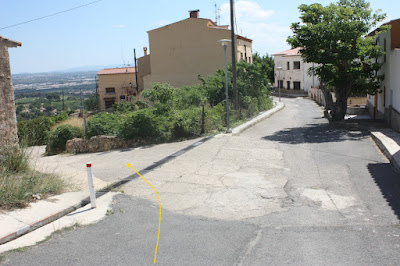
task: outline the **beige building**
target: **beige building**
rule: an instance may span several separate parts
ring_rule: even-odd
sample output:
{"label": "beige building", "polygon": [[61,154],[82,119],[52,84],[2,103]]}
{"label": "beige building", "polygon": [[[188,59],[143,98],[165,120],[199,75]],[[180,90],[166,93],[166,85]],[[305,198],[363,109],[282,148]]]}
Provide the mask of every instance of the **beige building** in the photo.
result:
{"label": "beige building", "polygon": [[[198,76],[206,77],[214,74],[216,70],[224,68],[224,52],[221,45],[218,41],[222,39],[231,39],[231,32],[227,26],[218,26],[212,20],[199,18],[199,10],[190,11],[190,17],[181,21],[148,31],[149,38],[150,54],[147,56],[147,48],[145,51],[145,56],[138,59],[138,78],[139,91],[146,89],[151,89],[151,83],[168,83],[176,87],[188,85],[192,85],[200,83]],[[237,55],[237,61],[243,60],[252,63],[252,40],[238,35],[236,35]],[[228,61],[231,61],[231,49],[228,45],[227,53],[228,57]]]}
{"label": "beige building", "polygon": [[103,110],[110,108],[116,103],[120,103],[124,102],[131,101],[131,98],[135,98],[137,93],[136,86],[135,67],[126,67],[124,68],[120,68],[104,69],[98,72],[99,82],[99,101],[100,109]]}
{"label": "beige building", "polygon": [[1,149],[7,149],[10,147],[18,145],[17,126],[15,109],[14,96],[14,92],[12,84],[11,73],[9,58],[8,48],[21,46],[20,42],[13,41],[3,37],[0,34],[0,157],[3,151]]}

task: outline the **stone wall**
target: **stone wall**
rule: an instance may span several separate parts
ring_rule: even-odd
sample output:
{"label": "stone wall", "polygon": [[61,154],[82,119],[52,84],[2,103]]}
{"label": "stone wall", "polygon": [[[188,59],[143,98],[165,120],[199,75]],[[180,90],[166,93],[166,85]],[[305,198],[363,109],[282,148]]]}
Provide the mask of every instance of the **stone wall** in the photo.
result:
{"label": "stone wall", "polygon": [[69,153],[82,153],[99,152],[122,148],[133,147],[137,146],[139,143],[131,141],[126,141],[115,136],[94,136],[88,140],[86,139],[77,138],[67,141],[66,146],[66,151]]}
{"label": "stone wall", "polygon": [[11,74],[9,59],[8,46],[7,39],[3,39],[0,35],[0,149],[6,149],[11,146],[18,146],[17,126],[15,109],[14,98],[14,93],[12,85]]}

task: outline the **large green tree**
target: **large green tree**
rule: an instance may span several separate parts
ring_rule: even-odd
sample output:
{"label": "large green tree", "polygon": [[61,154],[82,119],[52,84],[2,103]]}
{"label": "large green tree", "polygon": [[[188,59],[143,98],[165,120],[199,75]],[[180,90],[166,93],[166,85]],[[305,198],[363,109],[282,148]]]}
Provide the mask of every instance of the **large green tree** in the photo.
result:
{"label": "large green tree", "polygon": [[[340,0],[325,7],[320,4],[303,5],[299,6],[301,22],[293,23],[291,27],[293,34],[286,40],[294,47],[302,47],[301,51],[304,61],[318,64],[310,70],[318,75],[321,81],[326,86],[322,86],[326,97],[332,90],[335,94],[336,100],[333,104],[330,116],[332,120],[343,120],[347,109],[347,99],[351,93],[376,94],[383,76],[377,74],[381,66],[377,59],[383,55],[383,51],[368,34],[380,22],[384,19],[386,15],[372,10],[369,3],[363,0]],[[382,27],[382,31],[388,28]]]}

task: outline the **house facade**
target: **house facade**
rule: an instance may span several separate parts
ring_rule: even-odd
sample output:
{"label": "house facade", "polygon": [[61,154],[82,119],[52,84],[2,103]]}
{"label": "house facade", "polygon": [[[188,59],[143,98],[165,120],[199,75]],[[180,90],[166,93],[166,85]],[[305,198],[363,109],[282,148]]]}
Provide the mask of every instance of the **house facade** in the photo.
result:
{"label": "house facade", "polygon": [[[273,53],[275,65],[274,68],[275,77],[275,81],[274,88],[281,88],[289,90],[301,90],[307,92],[309,88],[313,88],[318,87],[320,83],[318,77],[313,75],[308,75],[309,68],[313,66],[313,64],[304,62],[300,53],[300,47],[295,48],[287,50],[274,54]],[[283,68],[280,70],[276,69],[279,67]]]}
{"label": "house facade", "polygon": [[136,71],[134,67],[125,67],[123,68],[119,68],[103,69],[97,73],[99,82],[99,86],[98,90],[99,96],[99,105],[101,110],[105,110],[111,108],[116,103],[121,103],[129,101],[133,98],[135,98],[137,93],[136,88]]}
{"label": "house facade", "polygon": [[383,25],[390,25],[391,29],[383,33],[376,35],[372,32],[369,36],[374,36],[375,42],[383,48],[381,49],[387,53],[379,59],[379,62],[383,63],[379,73],[384,75],[384,80],[382,81],[380,89],[378,93],[374,95],[368,95],[367,100],[368,107],[371,117],[375,119],[384,119],[386,123],[396,130],[400,131],[400,18],[389,22]]}
{"label": "house facade", "polygon": [[[231,39],[231,32],[227,26],[218,26],[212,21],[208,19],[199,18],[199,10],[190,11],[190,17],[181,21],[148,31],[150,54],[145,51],[145,56],[138,59],[138,67],[139,71],[138,75],[139,91],[146,89],[151,89],[152,83],[168,83],[176,87],[198,84],[201,82],[198,78],[199,75],[206,77],[214,74],[216,70],[224,68],[224,51],[221,45],[218,41],[222,39]],[[236,34],[237,56],[237,60],[245,60],[252,63],[252,40]],[[228,61],[232,61],[231,48],[229,45],[227,51]]]}
{"label": "house facade", "polygon": [[18,145],[17,125],[15,107],[14,96],[14,92],[12,84],[11,73],[8,48],[16,47],[21,46],[20,42],[13,41],[6,38],[0,36],[0,102],[0,157],[1,155],[1,149],[7,149],[14,146]]}

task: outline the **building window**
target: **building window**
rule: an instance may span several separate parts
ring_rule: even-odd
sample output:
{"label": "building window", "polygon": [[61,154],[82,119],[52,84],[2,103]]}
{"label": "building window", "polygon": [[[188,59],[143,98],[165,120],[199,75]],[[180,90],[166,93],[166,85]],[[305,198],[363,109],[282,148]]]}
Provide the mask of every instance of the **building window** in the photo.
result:
{"label": "building window", "polygon": [[108,99],[106,100],[105,101],[105,108],[107,109],[112,108],[115,103],[115,99]]}
{"label": "building window", "polygon": [[290,89],[290,81],[287,81],[287,89]]}
{"label": "building window", "polygon": [[290,64],[291,63],[287,62],[287,70],[290,70]]}
{"label": "building window", "polygon": [[244,60],[243,53],[240,53],[240,56],[241,60]]}
{"label": "building window", "polygon": [[113,87],[108,88],[104,89],[106,90],[106,94],[111,94],[115,93],[115,88]]}
{"label": "building window", "polygon": [[301,85],[299,81],[294,81],[293,84],[294,90],[300,90],[301,88],[301,86],[299,85]]}
{"label": "building window", "polygon": [[247,62],[251,63],[251,57],[248,58],[249,61]]}
{"label": "building window", "polygon": [[278,83],[278,88],[283,88],[283,80],[279,80]]}
{"label": "building window", "polygon": [[126,96],[124,95],[120,95],[120,102],[124,102],[124,101],[126,98]]}
{"label": "building window", "polygon": [[300,69],[300,61],[297,61],[293,62],[293,68],[296,69]]}

